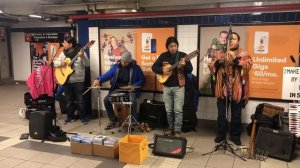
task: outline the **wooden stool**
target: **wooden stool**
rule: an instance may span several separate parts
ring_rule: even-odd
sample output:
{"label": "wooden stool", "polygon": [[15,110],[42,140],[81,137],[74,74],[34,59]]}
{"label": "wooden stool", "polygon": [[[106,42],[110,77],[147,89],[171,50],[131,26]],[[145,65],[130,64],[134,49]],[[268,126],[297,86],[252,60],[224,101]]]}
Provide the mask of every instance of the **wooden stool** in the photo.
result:
{"label": "wooden stool", "polygon": [[130,107],[128,104],[114,104],[114,111],[115,115],[119,116],[118,117],[119,125],[122,125],[123,123],[127,118],[130,113],[129,111]]}

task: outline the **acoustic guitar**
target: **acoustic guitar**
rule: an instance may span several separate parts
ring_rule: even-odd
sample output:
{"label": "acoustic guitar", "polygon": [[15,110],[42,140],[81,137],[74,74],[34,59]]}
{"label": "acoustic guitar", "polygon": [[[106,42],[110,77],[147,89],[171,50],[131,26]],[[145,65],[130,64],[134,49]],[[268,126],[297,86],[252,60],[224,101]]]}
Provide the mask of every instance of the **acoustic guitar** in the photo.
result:
{"label": "acoustic guitar", "polygon": [[[157,77],[160,83],[165,83],[172,74],[172,72],[170,75],[158,74],[157,73]],[[182,59],[186,60],[184,61],[189,60],[199,55],[199,50],[196,50],[187,55]],[[177,67],[178,67],[179,61],[177,62],[176,63],[172,65],[168,63],[163,63],[163,68],[169,68],[170,72],[171,71]]]}
{"label": "acoustic guitar", "polygon": [[[72,68],[72,66],[79,56],[78,54],[71,60],[70,58],[65,58],[65,60],[64,60],[66,64],[65,66],[56,68],[55,71],[56,78],[58,83],[61,85],[63,85],[66,81],[68,78],[74,71]],[[81,52],[83,52],[87,49],[91,47],[94,43],[95,41],[93,40],[89,42],[83,47],[82,47],[78,53]]]}

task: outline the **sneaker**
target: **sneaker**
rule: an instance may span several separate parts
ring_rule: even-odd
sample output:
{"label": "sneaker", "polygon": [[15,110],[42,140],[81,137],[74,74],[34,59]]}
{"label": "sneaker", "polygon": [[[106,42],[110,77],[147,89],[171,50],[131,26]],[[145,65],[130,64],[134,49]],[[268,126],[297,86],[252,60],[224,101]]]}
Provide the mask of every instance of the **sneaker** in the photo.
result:
{"label": "sneaker", "polygon": [[118,121],[116,120],[112,120],[114,121],[110,121],[107,125],[105,129],[105,130],[109,130],[118,126]]}
{"label": "sneaker", "polygon": [[73,118],[72,117],[71,122],[74,122],[78,120],[77,118]]}
{"label": "sneaker", "polygon": [[215,143],[219,143],[223,141],[224,139],[225,141],[225,137],[221,135],[217,135],[215,139],[214,140]]}
{"label": "sneaker", "polygon": [[72,122],[72,119],[70,118],[68,118],[64,120],[64,124],[67,124]]}
{"label": "sneaker", "polygon": [[173,133],[172,129],[169,128],[164,130],[164,135],[167,136],[171,136]]}
{"label": "sneaker", "polygon": [[88,120],[86,119],[80,119],[81,123],[84,124],[88,124]]}
{"label": "sneaker", "polygon": [[175,137],[181,137],[181,132],[179,131],[175,131],[174,133]]}
{"label": "sneaker", "polygon": [[241,145],[241,141],[240,138],[234,138],[230,137],[230,139],[235,145],[240,146]]}

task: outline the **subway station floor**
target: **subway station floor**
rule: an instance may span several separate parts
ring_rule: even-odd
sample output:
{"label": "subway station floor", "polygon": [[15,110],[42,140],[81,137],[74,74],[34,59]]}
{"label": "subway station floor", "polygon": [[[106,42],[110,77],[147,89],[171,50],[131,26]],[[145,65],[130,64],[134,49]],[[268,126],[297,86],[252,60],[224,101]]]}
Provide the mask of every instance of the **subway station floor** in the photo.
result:
{"label": "subway station floor", "polygon": [[[267,157],[264,157],[266,161],[250,160],[244,161],[227,151],[222,150],[203,156],[202,154],[212,151],[216,144],[213,142],[215,137],[215,129],[208,128],[200,124],[197,128],[197,132],[182,133],[182,136],[186,137],[188,141],[188,145],[194,148],[193,152],[190,149],[183,159],[177,159],[165,157],[160,157],[152,155],[152,149],[149,150],[147,159],[140,165],[125,164],[118,161],[118,159],[112,159],[101,157],[72,154],[70,150],[70,142],[55,142],[46,141],[42,143],[40,140],[35,140],[30,138],[25,140],[20,140],[20,134],[29,132],[28,125],[28,120],[20,118],[18,114],[19,109],[25,107],[24,102],[24,93],[28,91],[27,86],[22,84],[8,83],[0,85],[0,94],[1,98],[0,105],[0,167],[7,168],[11,167],[22,168],[63,168],[67,167],[76,168],[102,168],[141,167],[182,168],[300,168],[299,146],[296,150],[297,156],[291,162],[287,162]],[[64,131],[69,132],[75,132],[86,136],[93,137],[99,133],[110,136],[119,137],[126,135],[126,129],[118,133],[118,128],[108,131],[103,130],[108,121],[108,118],[100,118],[101,127],[100,128],[98,119],[91,120],[87,125],[83,125],[78,121],[66,125],[62,124],[67,115],[61,115],[57,104],[57,124],[61,125]],[[152,144],[154,134],[162,134],[162,130],[157,129],[148,133],[144,133],[135,131],[133,134],[142,134],[148,137],[148,142]],[[244,131],[242,138],[242,144],[248,147],[249,138]],[[237,148],[236,152],[239,156],[245,153]],[[90,131],[94,131],[93,134],[89,134]]]}

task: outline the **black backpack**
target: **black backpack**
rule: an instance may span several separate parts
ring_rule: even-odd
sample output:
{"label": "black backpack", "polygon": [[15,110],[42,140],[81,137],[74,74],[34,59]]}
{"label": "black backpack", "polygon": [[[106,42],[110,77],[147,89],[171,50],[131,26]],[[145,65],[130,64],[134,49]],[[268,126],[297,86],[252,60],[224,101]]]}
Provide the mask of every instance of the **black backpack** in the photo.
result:
{"label": "black backpack", "polygon": [[63,142],[67,141],[68,137],[67,138],[66,132],[65,132],[58,126],[54,126],[49,130],[49,134],[47,140],[55,142]]}
{"label": "black backpack", "polygon": [[263,114],[264,107],[264,103],[260,103],[256,108],[255,113],[251,115],[251,118],[252,122],[248,125],[246,129],[249,136],[251,136],[252,128],[254,119],[258,120],[257,121],[256,128],[256,134],[260,126],[261,127],[265,127],[273,129],[279,129],[279,114],[278,114],[271,118]]}
{"label": "black backpack", "polygon": [[182,128],[182,132],[185,132],[196,131],[197,122],[197,118],[196,114],[198,105],[198,98],[200,93],[198,87],[198,78],[192,74],[188,74],[186,78],[185,91],[185,97],[183,109],[183,115]]}

